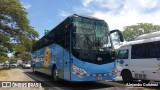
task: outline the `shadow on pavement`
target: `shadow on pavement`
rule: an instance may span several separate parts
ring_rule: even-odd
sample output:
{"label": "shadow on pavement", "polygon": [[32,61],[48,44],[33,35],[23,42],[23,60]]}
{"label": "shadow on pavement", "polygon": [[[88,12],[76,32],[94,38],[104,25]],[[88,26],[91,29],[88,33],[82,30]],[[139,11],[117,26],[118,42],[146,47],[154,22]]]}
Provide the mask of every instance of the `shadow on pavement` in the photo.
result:
{"label": "shadow on pavement", "polygon": [[99,89],[106,88],[115,87],[113,86],[101,83],[95,82],[72,82],[61,80],[57,82],[55,82],[51,80],[51,76],[46,75],[38,72],[35,73],[31,72],[23,72],[26,74],[31,78],[37,82],[38,82],[42,83],[42,87],[50,87],[48,88],[55,87],[69,89],[84,90],[84,89],[86,90],[95,89]]}

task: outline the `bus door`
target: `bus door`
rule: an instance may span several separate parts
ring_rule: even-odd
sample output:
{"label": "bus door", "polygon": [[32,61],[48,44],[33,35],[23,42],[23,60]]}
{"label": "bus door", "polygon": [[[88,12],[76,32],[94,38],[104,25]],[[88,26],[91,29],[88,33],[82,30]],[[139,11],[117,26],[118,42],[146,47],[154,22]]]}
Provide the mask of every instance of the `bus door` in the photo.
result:
{"label": "bus door", "polygon": [[70,51],[70,30],[67,30],[67,32],[65,32],[64,39],[64,49],[65,47],[64,52],[64,63],[63,61],[64,65],[64,78],[65,80],[70,81],[70,76],[71,72],[70,67],[71,69],[70,64],[71,66],[70,61],[70,56],[71,58],[70,54],[71,56]]}

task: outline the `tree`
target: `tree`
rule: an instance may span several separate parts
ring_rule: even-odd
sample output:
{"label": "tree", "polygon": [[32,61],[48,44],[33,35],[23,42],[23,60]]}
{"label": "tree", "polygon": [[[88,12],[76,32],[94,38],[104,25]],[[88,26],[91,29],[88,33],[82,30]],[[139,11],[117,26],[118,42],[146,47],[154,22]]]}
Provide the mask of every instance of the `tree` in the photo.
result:
{"label": "tree", "polygon": [[140,35],[153,32],[158,31],[160,30],[160,25],[154,25],[150,23],[138,23],[135,25],[129,26],[125,26],[124,29],[123,33],[122,31],[125,40],[128,41],[132,41],[133,40]]}
{"label": "tree", "polygon": [[0,57],[6,55],[6,53],[16,51],[26,52],[31,51],[31,47],[33,43],[33,39],[34,40],[38,37],[39,37],[38,33],[29,25],[29,20],[27,18],[27,13],[25,11],[25,7],[24,9],[19,1],[20,0],[0,0],[0,50],[1,52]]}
{"label": "tree", "polygon": [[0,56],[0,63],[7,61],[9,61],[9,58],[6,56]]}

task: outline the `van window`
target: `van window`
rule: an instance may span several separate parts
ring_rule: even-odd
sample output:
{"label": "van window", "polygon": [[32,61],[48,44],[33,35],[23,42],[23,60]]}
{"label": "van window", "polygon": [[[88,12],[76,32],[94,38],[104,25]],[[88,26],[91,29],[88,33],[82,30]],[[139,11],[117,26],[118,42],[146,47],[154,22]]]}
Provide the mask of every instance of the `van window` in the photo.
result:
{"label": "van window", "polygon": [[160,56],[159,52],[160,50],[160,41],[154,41],[156,42],[151,42],[139,44],[132,45],[131,58],[134,59],[138,59],[153,58],[159,58]]}
{"label": "van window", "polygon": [[128,49],[124,49],[126,50],[119,50],[118,55],[118,59],[128,59]]}

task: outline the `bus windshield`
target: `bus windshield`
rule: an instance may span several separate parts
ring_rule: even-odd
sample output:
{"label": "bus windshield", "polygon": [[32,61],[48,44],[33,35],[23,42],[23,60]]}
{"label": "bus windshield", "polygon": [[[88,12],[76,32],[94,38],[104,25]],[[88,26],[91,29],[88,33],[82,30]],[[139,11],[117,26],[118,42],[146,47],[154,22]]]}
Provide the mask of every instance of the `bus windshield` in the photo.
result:
{"label": "bus windshield", "polygon": [[111,39],[109,35],[109,32],[107,24],[103,21],[94,20],[86,19],[81,19],[77,18],[75,21],[75,26],[76,28],[74,33],[73,31],[74,36],[73,34],[73,49],[88,50],[94,50],[105,51],[109,48],[112,48],[111,40],[109,39]]}

